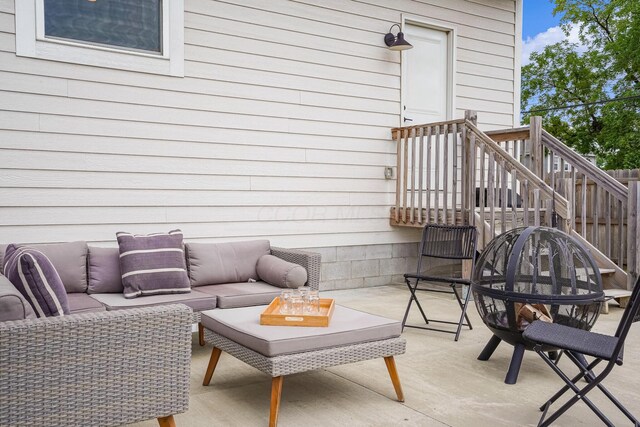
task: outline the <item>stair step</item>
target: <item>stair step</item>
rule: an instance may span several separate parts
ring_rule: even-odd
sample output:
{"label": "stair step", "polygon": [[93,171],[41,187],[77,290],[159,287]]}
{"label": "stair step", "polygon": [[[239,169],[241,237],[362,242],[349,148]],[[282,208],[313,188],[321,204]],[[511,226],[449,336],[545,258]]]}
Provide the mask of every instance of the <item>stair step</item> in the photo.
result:
{"label": "stair step", "polygon": [[614,299],[618,304],[622,308],[626,308],[631,296],[632,292],[633,291],[621,289],[605,289],[604,292],[606,300],[603,306],[602,311],[605,315],[609,313],[609,309],[608,304],[609,300]]}
{"label": "stair step", "polygon": [[615,274],[615,269],[607,268],[600,268],[600,272],[601,276],[611,276]]}

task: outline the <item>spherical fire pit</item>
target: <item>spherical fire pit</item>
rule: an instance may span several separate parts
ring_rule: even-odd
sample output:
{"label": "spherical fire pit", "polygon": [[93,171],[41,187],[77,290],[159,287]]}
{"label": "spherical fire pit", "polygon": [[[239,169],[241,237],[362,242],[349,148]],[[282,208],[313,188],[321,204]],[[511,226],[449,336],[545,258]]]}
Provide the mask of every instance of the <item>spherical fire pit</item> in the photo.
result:
{"label": "spherical fire pit", "polygon": [[491,241],[477,260],[473,276],[472,289],[476,306],[483,321],[494,334],[478,358],[487,361],[500,342],[504,341],[515,346],[509,370],[504,382],[511,385],[516,382],[525,349],[531,349],[522,336],[522,331],[534,320],[553,322],[586,330],[590,329],[597,319],[604,296],[599,269],[588,251],[574,238],[556,229],[544,227],[522,227],[505,232]]}

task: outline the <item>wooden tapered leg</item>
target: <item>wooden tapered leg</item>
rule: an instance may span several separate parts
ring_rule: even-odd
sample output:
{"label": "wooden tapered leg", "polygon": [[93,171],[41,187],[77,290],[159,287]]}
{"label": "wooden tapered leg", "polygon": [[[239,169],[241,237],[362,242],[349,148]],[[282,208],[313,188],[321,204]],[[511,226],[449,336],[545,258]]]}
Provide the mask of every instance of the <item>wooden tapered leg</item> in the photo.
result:
{"label": "wooden tapered leg", "polygon": [[198,323],[198,332],[199,344],[200,346],[204,346],[205,345],[204,334],[204,326],[200,323]]}
{"label": "wooden tapered leg", "polygon": [[396,367],[395,361],[393,356],[389,356],[384,358],[385,362],[397,396],[397,400],[404,403],[404,398],[402,389],[400,381]]}
{"label": "wooden tapered leg", "polygon": [[214,347],[211,354],[210,359],[205,376],[203,382],[203,386],[208,386],[210,382],[215,369],[221,354],[221,349]]}
{"label": "wooden tapered leg", "polygon": [[271,397],[270,412],[269,423],[269,427],[276,427],[277,425],[278,414],[280,405],[283,382],[284,376],[272,377]]}
{"label": "wooden tapered leg", "polygon": [[173,415],[169,415],[171,416],[163,417],[159,417],[157,418],[159,426],[162,427],[176,427],[175,421],[174,420]]}

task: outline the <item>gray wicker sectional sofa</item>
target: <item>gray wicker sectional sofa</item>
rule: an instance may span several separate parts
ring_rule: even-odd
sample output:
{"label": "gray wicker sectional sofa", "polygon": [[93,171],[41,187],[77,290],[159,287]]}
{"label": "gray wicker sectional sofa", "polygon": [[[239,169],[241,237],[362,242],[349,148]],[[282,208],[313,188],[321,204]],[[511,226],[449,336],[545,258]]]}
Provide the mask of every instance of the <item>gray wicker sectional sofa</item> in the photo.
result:
{"label": "gray wicker sectional sofa", "polygon": [[[83,242],[36,246],[50,259],[62,281],[67,295],[70,314],[60,317],[37,318],[32,307],[6,277],[0,273],[0,426],[110,426],[157,418],[160,425],[174,426],[173,415],[188,410],[192,324],[200,322],[200,311],[268,304],[282,289],[262,281],[256,274],[256,262],[265,253],[304,267],[307,272],[307,285],[317,290],[319,285],[320,254],[272,247],[267,240],[217,244],[185,244],[191,289],[189,293],[142,296],[130,299],[125,298],[119,285],[118,249],[92,247]],[[3,264],[4,247],[0,244],[0,270]],[[200,345],[204,343],[200,326]]]}

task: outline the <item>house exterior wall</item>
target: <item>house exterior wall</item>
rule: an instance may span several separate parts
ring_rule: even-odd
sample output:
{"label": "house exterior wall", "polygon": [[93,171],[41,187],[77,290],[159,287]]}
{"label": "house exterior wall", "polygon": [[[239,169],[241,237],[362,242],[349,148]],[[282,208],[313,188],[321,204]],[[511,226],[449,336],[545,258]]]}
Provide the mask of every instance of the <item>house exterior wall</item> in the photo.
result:
{"label": "house exterior wall", "polygon": [[0,0],[0,242],[53,242],[81,240],[107,245],[114,243],[115,232],[122,230],[142,233],[181,228],[189,240],[226,241],[268,237],[274,245],[294,247],[322,247],[342,253],[341,247],[380,245],[391,248],[420,240],[419,231],[393,228],[388,224],[389,208],[394,202],[395,180],[384,180],[384,167],[395,165],[395,148],[389,129],[400,124],[400,54],[384,48],[383,34],[404,15],[447,22],[456,28],[455,112],[459,118],[467,108],[478,111],[480,125],[491,129],[513,126],[519,91],[517,82],[517,2],[510,0],[374,0],[278,1],[244,0],[238,2],[185,0],[185,78],[165,76],[19,57],[15,56],[15,0]]}

